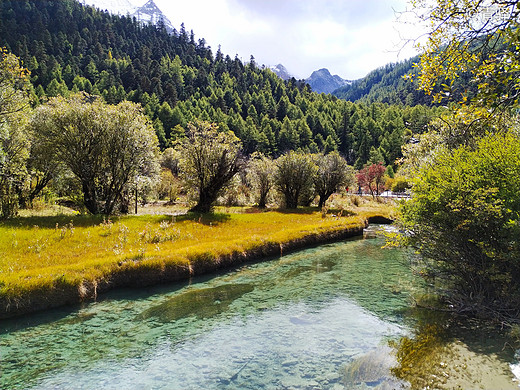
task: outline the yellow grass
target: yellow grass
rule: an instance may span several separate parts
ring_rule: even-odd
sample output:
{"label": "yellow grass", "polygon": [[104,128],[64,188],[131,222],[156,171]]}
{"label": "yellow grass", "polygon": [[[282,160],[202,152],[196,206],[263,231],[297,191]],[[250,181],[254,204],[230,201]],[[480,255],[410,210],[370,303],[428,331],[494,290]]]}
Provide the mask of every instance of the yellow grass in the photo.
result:
{"label": "yellow grass", "polygon": [[116,217],[106,221],[102,217],[82,216],[51,216],[23,217],[0,224],[0,298],[15,302],[26,294],[49,291],[59,286],[80,287],[83,282],[99,282],[125,270],[163,269],[169,267],[191,268],[197,262],[214,262],[225,256],[245,252],[270,244],[281,244],[311,235],[316,235],[358,227],[364,224],[364,218],[371,213],[353,216],[340,216],[338,212],[331,211],[325,216],[319,211],[303,210],[295,213],[274,211],[262,212],[242,209],[240,213],[235,213],[233,209],[225,208],[220,212],[210,215],[198,215],[190,214],[182,216],[160,215],[145,215]]}

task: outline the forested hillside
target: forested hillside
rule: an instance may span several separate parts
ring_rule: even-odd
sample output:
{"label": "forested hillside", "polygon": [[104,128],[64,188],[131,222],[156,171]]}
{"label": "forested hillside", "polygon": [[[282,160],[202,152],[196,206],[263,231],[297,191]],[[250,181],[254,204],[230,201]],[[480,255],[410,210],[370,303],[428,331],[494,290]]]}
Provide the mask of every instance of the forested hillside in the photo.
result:
{"label": "forested hillside", "polygon": [[417,90],[417,86],[408,80],[403,78],[404,75],[417,72],[413,69],[413,64],[419,62],[419,58],[416,57],[397,63],[388,64],[382,67],[372,71],[365,77],[354,81],[352,83],[339,88],[333,92],[333,95],[345,100],[354,101],[362,101],[366,103],[381,102],[391,104],[402,104],[412,106],[418,104],[431,105],[432,101],[431,97],[424,94],[424,92]]}
{"label": "forested hillside", "polygon": [[[360,168],[371,158],[393,164],[401,153],[401,146],[415,132],[422,132],[433,113],[423,106],[413,107],[352,103],[330,95],[321,95],[311,92],[308,85],[293,79],[284,82],[271,71],[255,63],[254,56],[246,64],[217,50],[215,54],[206,44],[183,27],[169,35],[163,26],[143,25],[128,17],[112,16],[70,0],[54,1],[40,0],[36,1],[1,1],[0,6],[0,44],[19,57],[30,71],[35,105],[49,97],[82,91],[103,96],[107,103],[114,104],[124,100],[141,103],[152,120],[163,149],[183,135],[188,122],[198,119],[217,123],[221,129],[230,129],[242,140],[246,154],[259,151],[275,157],[288,150],[299,149],[311,152],[338,150],[349,162]],[[384,100],[392,103],[405,101],[409,103],[418,101],[405,96],[404,100],[395,98]]]}
{"label": "forested hillside", "polygon": [[417,82],[410,81],[410,75],[417,81],[418,68],[413,64],[419,64],[421,60],[418,56],[401,62],[388,64],[372,71],[363,78],[354,81],[349,84],[339,88],[331,93],[339,98],[354,102],[362,102],[368,104],[378,102],[392,104],[412,106],[419,105],[432,106],[439,105],[439,102],[435,102],[433,96],[441,92],[447,97],[456,101],[464,98],[468,100],[475,96],[478,88],[476,84],[471,82],[468,74],[463,73],[455,80],[446,81],[441,79],[429,95],[419,89]]}

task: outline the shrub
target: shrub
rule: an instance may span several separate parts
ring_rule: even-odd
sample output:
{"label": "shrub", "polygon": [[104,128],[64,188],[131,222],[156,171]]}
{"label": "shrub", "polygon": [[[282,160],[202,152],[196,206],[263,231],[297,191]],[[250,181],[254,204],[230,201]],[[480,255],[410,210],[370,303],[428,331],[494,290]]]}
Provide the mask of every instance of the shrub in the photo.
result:
{"label": "shrub", "polygon": [[487,315],[517,313],[520,301],[520,228],[520,138],[510,133],[505,135],[489,135],[477,142],[475,149],[464,145],[452,151],[446,149],[437,153],[433,162],[422,167],[413,181],[412,198],[401,206],[401,223],[410,234],[403,239],[418,248],[422,256],[424,274],[441,281],[445,298],[458,309]]}

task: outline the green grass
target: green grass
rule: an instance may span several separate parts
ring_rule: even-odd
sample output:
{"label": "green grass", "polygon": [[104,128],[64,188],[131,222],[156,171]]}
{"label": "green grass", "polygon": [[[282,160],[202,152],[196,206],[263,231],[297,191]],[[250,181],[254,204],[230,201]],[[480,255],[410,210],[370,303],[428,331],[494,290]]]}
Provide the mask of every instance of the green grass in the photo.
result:
{"label": "green grass", "polygon": [[123,271],[158,270],[174,267],[188,268],[199,262],[215,262],[223,257],[245,252],[271,244],[281,244],[309,236],[358,227],[364,223],[364,215],[352,216],[341,216],[329,213],[325,217],[314,209],[303,209],[296,212],[281,212],[277,211],[261,212],[255,209],[242,209],[240,214],[226,207],[227,213],[218,212],[214,214],[201,215],[189,214],[181,216],[157,215],[146,215],[115,217],[108,220],[98,216],[44,216],[22,217],[0,223],[0,299],[9,302],[16,302],[28,295],[50,291],[65,287],[78,290],[84,282],[96,283]]}

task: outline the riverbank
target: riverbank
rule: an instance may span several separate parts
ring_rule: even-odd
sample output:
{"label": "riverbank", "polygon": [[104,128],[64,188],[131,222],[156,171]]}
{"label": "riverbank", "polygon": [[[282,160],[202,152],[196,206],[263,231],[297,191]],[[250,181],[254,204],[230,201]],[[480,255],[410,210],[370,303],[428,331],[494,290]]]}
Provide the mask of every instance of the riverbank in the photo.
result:
{"label": "riverbank", "polygon": [[118,287],[137,287],[186,280],[194,276],[212,273],[225,268],[235,267],[246,262],[281,256],[295,250],[361,235],[370,218],[390,218],[386,207],[382,212],[364,211],[354,216],[305,210],[294,212],[250,210],[244,213],[219,213],[207,215],[189,214],[178,216],[150,215],[118,217],[110,220],[89,216],[74,216],[18,218],[0,225],[0,319],[65,305],[94,300],[102,293]]}

